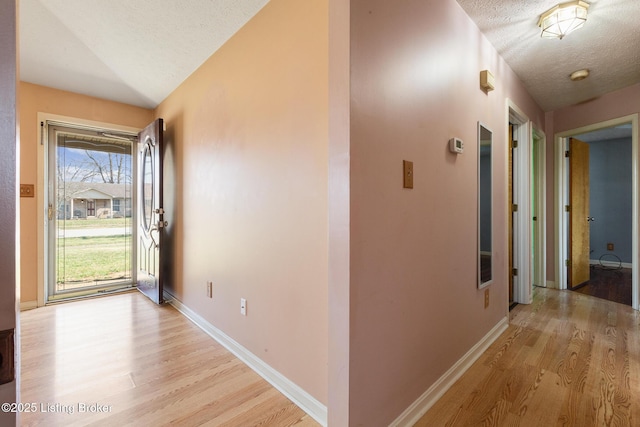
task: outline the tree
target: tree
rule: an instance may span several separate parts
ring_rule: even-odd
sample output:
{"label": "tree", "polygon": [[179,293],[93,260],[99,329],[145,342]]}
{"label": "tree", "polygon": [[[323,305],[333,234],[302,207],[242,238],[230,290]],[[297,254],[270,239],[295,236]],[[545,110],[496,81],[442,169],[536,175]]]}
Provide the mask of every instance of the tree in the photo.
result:
{"label": "tree", "polygon": [[127,155],[125,160],[125,155],[121,154],[85,150],[85,153],[89,160],[90,170],[91,176],[99,176],[104,183],[118,184],[131,182],[130,169],[128,166],[131,156]]}
{"label": "tree", "polygon": [[132,182],[131,171],[131,155],[94,150],[81,149],[64,147],[59,147],[57,167],[58,179],[62,182],[100,182],[116,184],[128,184]]}

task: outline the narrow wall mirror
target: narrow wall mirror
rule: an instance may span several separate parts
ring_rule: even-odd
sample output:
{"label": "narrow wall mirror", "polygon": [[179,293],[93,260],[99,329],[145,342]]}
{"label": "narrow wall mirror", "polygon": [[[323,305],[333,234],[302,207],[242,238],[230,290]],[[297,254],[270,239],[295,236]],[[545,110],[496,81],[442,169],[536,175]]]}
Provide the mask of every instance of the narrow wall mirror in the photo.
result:
{"label": "narrow wall mirror", "polygon": [[479,121],[478,126],[478,239],[478,287],[482,288],[490,284],[493,276],[492,271],[492,163],[492,132]]}

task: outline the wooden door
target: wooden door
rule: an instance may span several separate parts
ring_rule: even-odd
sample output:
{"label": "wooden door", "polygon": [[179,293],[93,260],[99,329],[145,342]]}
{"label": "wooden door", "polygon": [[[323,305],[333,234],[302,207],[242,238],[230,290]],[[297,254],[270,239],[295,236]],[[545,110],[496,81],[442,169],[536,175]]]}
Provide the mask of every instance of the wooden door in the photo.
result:
{"label": "wooden door", "polygon": [[137,167],[138,171],[137,224],[138,235],[137,252],[137,289],[158,304],[163,303],[163,278],[160,273],[163,260],[162,255],[162,244],[165,226],[163,204],[162,162],[163,144],[163,119],[158,119],[139,132]]}
{"label": "wooden door", "polygon": [[570,170],[569,187],[569,201],[570,205],[569,212],[569,232],[570,240],[569,249],[568,288],[573,288],[588,281],[590,277],[590,268],[589,264],[590,248],[589,196],[589,148],[588,144],[574,138],[569,139],[569,166]]}

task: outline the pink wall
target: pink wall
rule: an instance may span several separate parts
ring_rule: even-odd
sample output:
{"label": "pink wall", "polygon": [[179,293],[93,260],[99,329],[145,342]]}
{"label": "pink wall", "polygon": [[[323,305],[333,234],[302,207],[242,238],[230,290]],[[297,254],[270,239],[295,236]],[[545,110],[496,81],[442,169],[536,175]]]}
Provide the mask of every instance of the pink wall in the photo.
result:
{"label": "pink wall", "polygon": [[[352,0],[351,5],[351,124],[350,335],[350,426],[386,425],[396,418],[508,313],[506,209],[507,97],[542,128],[545,117],[514,74],[454,0],[425,2],[419,1]],[[477,289],[476,275],[477,197],[477,121],[491,128],[494,138],[494,282],[489,287],[492,302],[487,310],[483,305],[483,292]],[[496,76],[496,90],[487,94],[479,89],[479,72],[489,68]],[[414,161],[414,190],[402,189],[402,160]],[[448,151],[447,140],[455,136],[464,139],[466,152],[457,156]]]}
{"label": "pink wall", "polygon": [[553,155],[555,140],[555,134],[606,121],[634,114],[640,113],[640,83],[607,94],[593,100],[547,113],[547,119],[545,132],[547,139],[547,280],[555,280],[555,261],[554,230],[555,220],[554,213],[555,201],[554,172],[555,164]]}
{"label": "pink wall", "polygon": [[[327,0],[273,0],[161,104],[155,112],[167,122],[167,137],[174,148],[174,180],[176,192],[175,237],[177,245],[174,257],[175,275],[170,291],[184,304],[326,405],[328,400],[327,381],[328,308],[327,304],[328,224],[327,190],[328,136],[328,19]],[[246,317],[240,315],[240,298],[247,298],[248,312]],[[213,281],[213,300],[206,297],[207,281]]]}
{"label": "pink wall", "polygon": [[[17,24],[17,2],[13,0],[0,0],[0,148],[2,152],[0,159],[0,253],[2,257],[0,264],[0,330],[14,330],[15,350],[19,350],[19,328],[16,321],[17,301],[20,292],[16,295],[16,285],[19,280],[19,272],[17,268],[19,243],[17,237],[17,226],[19,222],[19,211],[17,201],[17,184],[19,151],[17,145],[19,130],[17,105],[18,97]],[[0,402],[16,402],[19,380],[0,385]],[[16,425],[16,414],[2,411],[0,415],[0,425]],[[19,354],[14,351],[14,361],[15,373],[19,376]],[[5,358],[3,365],[8,362]]]}
{"label": "pink wall", "polygon": [[640,112],[640,83],[632,86],[613,92],[607,94],[593,100],[554,111],[553,112],[553,134],[592,124],[633,114]]}

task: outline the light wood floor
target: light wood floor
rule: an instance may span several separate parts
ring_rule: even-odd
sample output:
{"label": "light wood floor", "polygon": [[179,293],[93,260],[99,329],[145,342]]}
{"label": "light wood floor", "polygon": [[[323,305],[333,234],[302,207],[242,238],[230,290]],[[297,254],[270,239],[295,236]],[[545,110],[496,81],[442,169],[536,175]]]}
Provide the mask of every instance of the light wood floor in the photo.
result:
{"label": "light wood floor", "polygon": [[[36,403],[36,413],[22,413],[21,426],[159,426],[163,425],[182,426],[318,426],[315,421],[225,349],[170,306],[156,306],[138,292],[45,307],[21,313],[21,403]],[[108,412],[87,412],[99,409],[91,404],[107,405]]]}
{"label": "light wood floor", "polygon": [[535,292],[534,303],[530,305],[518,305],[511,313],[511,324],[507,330],[427,413],[415,426],[640,426],[640,314],[628,306],[573,292],[538,288]]}

